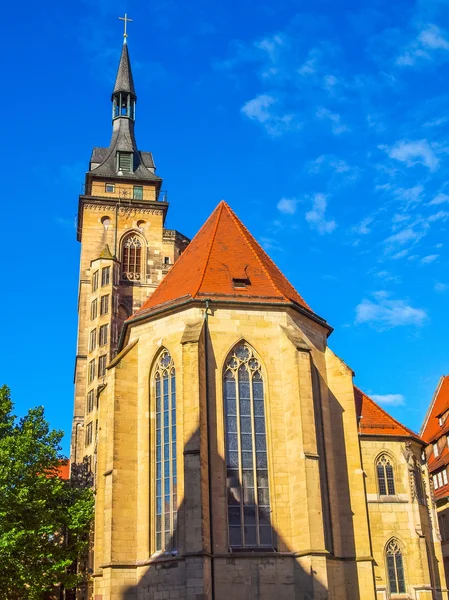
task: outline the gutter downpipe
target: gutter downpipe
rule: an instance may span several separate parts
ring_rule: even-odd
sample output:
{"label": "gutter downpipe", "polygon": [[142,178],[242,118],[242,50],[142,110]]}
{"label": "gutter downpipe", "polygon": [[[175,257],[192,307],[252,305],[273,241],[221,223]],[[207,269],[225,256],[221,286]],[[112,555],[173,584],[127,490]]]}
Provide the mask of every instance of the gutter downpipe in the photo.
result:
{"label": "gutter downpipe", "polygon": [[209,515],[210,541],[211,569],[211,600],[215,600],[215,583],[214,560],[214,554],[215,550],[214,545],[212,507],[212,503],[213,499],[212,494],[212,484],[211,479],[212,475],[211,454],[210,418],[209,394],[208,353],[208,323],[209,299],[205,300],[204,329],[204,341],[205,378],[206,396],[206,407],[207,429],[208,464],[208,477]]}

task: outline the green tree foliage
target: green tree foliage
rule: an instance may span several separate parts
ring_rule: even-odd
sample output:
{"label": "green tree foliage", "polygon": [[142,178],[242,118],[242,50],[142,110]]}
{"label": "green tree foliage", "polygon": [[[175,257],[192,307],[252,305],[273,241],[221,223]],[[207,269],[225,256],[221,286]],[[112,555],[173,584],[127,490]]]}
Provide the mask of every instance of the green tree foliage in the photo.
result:
{"label": "green tree foliage", "polygon": [[57,473],[62,460],[61,449],[62,431],[51,430],[44,416],[43,406],[31,409],[26,416],[19,420],[13,415],[13,405],[8,387],[4,386],[0,388],[0,597],[10,600],[23,599],[31,600],[40,599],[58,583],[70,588],[77,582],[77,576],[70,567],[86,550],[93,514],[93,495],[90,487],[74,483],[60,478]]}

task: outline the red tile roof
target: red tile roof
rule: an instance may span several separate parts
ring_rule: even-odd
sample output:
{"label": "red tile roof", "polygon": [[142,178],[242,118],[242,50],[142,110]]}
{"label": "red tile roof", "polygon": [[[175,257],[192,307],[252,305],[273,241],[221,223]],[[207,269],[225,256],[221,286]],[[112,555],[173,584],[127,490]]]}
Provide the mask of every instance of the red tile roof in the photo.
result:
{"label": "red tile roof", "polygon": [[315,315],[305,301],[297,292],[225,202],[223,200],[214,211],[152,295],[143,305],[137,315],[164,307],[169,307],[190,299],[211,299],[230,300],[245,303],[255,302],[272,303],[293,303],[304,309],[324,323],[324,321]]}
{"label": "red tile roof", "polygon": [[359,424],[359,432],[363,435],[374,435],[403,437],[412,437],[424,443],[419,436],[396,420],[357,387],[354,387],[354,391],[357,415]]}
{"label": "red tile roof", "polygon": [[436,489],[433,490],[434,498],[437,500],[448,496],[449,494],[449,484],[446,484]]}
{"label": "red tile roof", "polygon": [[440,380],[434,396],[434,398],[428,413],[421,432],[422,437],[429,443],[437,439],[449,430],[449,421],[446,422],[443,428],[439,425],[439,416],[449,409],[449,376],[443,376]]}
{"label": "red tile roof", "polygon": [[66,479],[67,481],[70,477],[70,461],[68,460],[61,460],[58,468],[56,474],[62,479]]}

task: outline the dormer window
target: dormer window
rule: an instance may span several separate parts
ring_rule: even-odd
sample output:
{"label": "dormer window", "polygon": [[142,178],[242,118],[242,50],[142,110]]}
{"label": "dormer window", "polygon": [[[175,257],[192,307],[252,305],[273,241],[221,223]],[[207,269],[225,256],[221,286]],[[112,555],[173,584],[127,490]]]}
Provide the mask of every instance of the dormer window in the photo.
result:
{"label": "dormer window", "polygon": [[248,286],[250,285],[250,280],[247,278],[232,278],[233,286],[236,289],[244,289]]}
{"label": "dormer window", "polygon": [[124,173],[128,173],[132,172],[133,163],[132,159],[133,155],[131,152],[122,152],[120,150],[117,154],[117,170]]}

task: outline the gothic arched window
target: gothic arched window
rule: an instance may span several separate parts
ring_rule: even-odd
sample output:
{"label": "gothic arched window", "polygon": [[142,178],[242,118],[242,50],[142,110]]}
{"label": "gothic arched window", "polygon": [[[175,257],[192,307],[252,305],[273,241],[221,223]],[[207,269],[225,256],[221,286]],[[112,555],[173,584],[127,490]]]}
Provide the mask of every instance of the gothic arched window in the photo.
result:
{"label": "gothic arched window", "polygon": [[388,544],[386,550],[386,560],[389,589],[390,594],[406,593],[402,551],[397,541],[393,539]]}
{"label": "gothic arched window", "polygon": [[176,380],[175,367],[170,354],[165,348],[159,356],[155,367],[154,382],[156,412],[156,500],[155,509],[156,551],[170,551],[176,548],[177,544],[176,538],[177,516],[177,472],[176,449]]}
{"label": "gothic arched window", "polygon": [[134,234],[129,234],[124,240],[122,246],[122,259],[121,263],[122,269],[122,277],[129,280],[141,280],[142,260],[142,242],[139,236]]}
{"label": "gothic arched window", "polygon": [[395,495],[395,486],[393,468],[391,460],[387,455],[384,454],[378,458],[376,468],[377,468],[377,472],[379,491],[379,495]]}
{"label": "gothic arched window", "polygon": [[264,384],[260,363],[253,350],[247,343],[241,342],[232,350],[225,363],[223,377],[225,423],[229,542],[230,547],[240,547],[273,546],[270,512],[270,502],[268,468],[264,398]]}

